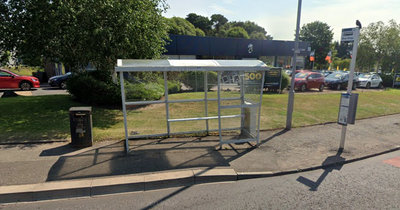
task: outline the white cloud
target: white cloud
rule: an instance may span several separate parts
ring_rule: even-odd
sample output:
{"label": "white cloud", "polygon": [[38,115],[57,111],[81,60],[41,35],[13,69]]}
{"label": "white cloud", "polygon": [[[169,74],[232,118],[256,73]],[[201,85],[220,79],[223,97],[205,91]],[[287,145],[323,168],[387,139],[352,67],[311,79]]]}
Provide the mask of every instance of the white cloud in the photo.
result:
{"label": "white cloud", "polygon": [[234,14],[234,12],[227,9],[223,7],[216,5],[218,4],[214,4],[210,6],[210,8],[216,11],[218,12],[216,13],[225,14]]}
{"label": "white cloud", "polygon": [[231,5],[236,5],[235,0],[223,0],[223,3]]}

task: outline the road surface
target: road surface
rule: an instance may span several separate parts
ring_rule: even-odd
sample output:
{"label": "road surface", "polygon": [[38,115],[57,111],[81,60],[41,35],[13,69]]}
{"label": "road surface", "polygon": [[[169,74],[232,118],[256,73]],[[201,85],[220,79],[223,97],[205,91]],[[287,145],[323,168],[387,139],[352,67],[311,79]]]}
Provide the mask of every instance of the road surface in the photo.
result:
{"label": "road surface", "polygon": [[98,197],[28,203],[11,204],[0,207],[0,209],[108,209],[171,209],[175,210],[194,209],[304,209],[400,209],[400,151],[344,165],[326,169],[269,178],[253,179],[227,183],[200,185],[162,190],[102,196]]}

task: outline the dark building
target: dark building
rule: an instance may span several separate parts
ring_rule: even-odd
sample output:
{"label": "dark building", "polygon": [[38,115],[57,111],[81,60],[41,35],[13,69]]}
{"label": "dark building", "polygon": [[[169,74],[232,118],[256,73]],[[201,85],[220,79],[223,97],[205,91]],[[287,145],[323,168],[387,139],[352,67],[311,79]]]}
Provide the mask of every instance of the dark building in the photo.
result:
{"label": "dark building", "polygon": [[[205,37],[178,35],[170,35],[171,42],[166,46],[167,52],[163,53],[170,59],[234,59],[238,60],[247,59],[256,59],[264,61],[266,64],[277,67],[290,67],[293,56],[293,52],[295,41],[262,40],[233,38]],[[296,66],[299,68],[304,68],[305,63],[305,59],[309,54],[310,42],[300,42],[299,45],[300,52],[297,57]]]}

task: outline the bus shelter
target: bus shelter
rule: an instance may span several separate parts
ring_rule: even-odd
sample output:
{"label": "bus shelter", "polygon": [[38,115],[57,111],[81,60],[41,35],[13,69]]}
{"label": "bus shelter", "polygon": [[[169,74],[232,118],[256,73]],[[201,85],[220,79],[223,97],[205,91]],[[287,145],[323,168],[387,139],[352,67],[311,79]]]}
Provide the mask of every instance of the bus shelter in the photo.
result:
{"label": "bus shelter", "polygon": [[[203,133],[207,135],[214,134],[219,135],[219,141],[220,147],[224,144],[249,142],[254,141],[259,145],[259,134],[261,106],[265,71],[270,68],[260,60],[132,60],[118,59],[116,71],[120,76],[122,103],[124,117],[125,137],[125,149],[129,154],[129,140],[156,137],[168,137],[178,135],[186,135]],[[144,89],[163,91],[161,99],[140,99],[134,94]],[[182,90],[176,91],[171,88],[172,84],[179,85]],[[154,108],[143,111],[137,110],[146,106]],[[139,118],[145,121],[137,122],[140,114],[146,115]]]}

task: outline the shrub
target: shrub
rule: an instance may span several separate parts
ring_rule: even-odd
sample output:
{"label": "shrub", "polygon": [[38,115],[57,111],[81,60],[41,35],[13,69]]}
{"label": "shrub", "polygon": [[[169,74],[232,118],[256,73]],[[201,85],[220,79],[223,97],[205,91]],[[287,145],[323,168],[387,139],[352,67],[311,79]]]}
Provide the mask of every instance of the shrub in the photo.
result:
{"label": "shrub", "polygon": [[281,87],[281,91],[287,88],[290,83],[291,78],[286,73],[282,72],[281,71],[282,76]]}
{"label": "shrub", "polygon": [[124,83],[125,89],[126,100],[157,100],[161,98],[164,94],[164,86],[158,83],[151,82],[149,83]]}
{"label": "shrub", "polygon": [[[193,72],[195,71],[191,71],[189,72],[184,72],[180,75],[182,75],[181,79],[182,83],[186,86],[198,91],[204,91],[204,73],[203,71]],[[209,71],[207,74],[207,81],[209,85],[208,84],[207,90],[210,90],[212,87],[211,83],[212,84],[216,84],[218,81],[218,77],[217,72]],[[196,80],[197,78],[197,82]],[[197,84],[197,88],[196,86]]]}
{"label": "shrub", "polygon": [[181,86],[179,81],[168,81],[168,93],[170,94],[177,93],[181,92]]}
{"label": "shrub", "polygon": [[67,81],[67,90],[74,98],[80,102],[87,104],[94,105],[112,105],[121,104],[120,86],[113,83],[109,72],[97,71],[92,72],[82,72],[77,74],[73,74]]}
{"label": "shrub", "polygon": [[381,75],[380,75],[383,81],[383,85],[386,87],[392,87],[393,83],[394,76],[392,75],[394,74],[387,75],[383,74]]}

